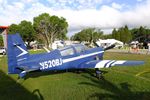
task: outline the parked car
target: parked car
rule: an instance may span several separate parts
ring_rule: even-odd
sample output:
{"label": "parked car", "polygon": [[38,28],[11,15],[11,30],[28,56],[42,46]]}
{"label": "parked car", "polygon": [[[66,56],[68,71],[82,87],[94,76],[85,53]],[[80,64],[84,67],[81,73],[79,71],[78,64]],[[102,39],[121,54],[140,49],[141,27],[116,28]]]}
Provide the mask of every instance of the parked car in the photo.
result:
{"label": "parked car", "polygon": [[5,55],[6,53],[6,52],[5,48],[1,47],[0,48],[0,54],[1,54]]}

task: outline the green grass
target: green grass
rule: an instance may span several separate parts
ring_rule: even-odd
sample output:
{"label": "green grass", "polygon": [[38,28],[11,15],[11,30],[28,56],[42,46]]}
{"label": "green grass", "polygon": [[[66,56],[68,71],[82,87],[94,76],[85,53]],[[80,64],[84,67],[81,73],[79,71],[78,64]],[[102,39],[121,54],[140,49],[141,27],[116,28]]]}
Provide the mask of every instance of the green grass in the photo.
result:
{"label": "green grass", "polygon": [[29,50],[29,53],[33,54],[37,54],[46,52],[46,51],[42,49],[39,49],[35,50]]}
{"label": "green grass", "polygon": [[[145,65],[143,65],[135,67],[114,67],[107,69],[102,69],[105,73],[104,75],[103,73],[104,79],[99,80],[90,74],[94,74],[92,70],[84,71],[79,74],[70,71],[70,72],[61,71],[59,72],[42,72],[29,73],[26,78],[25,80],[21,79],[17,79],[18,75],[8,75],[7,72],[7,61],[6,57],[2,57],[0,61],[0,100],[150,100],[150,56],[146,55],[129,54],[113,53],[106,52],[104,58],[105,59],[118,59],[127,60],[125,59],[132,60],[143,60],[145,61]],[[43,51],[39,51],[37,52],[41,52]],[[34,53],[33,51],[30,52]]]}

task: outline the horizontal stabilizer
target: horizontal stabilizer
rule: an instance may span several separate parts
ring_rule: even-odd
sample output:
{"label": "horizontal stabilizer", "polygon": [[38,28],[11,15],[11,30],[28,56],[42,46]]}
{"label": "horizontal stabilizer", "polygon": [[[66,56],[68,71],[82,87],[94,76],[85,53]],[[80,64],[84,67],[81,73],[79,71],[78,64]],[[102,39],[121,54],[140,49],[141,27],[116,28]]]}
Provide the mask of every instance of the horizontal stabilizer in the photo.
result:
{"label": "horizontal stabilizer", "polygon": [[133,61],[119,60],[99,60],[101,61],[93,60],[95,61],[86,62],[86,63],[81,65],[81,68],[108,68],[114,66],[131,66],[140,65],[144,64],[144,61]]}

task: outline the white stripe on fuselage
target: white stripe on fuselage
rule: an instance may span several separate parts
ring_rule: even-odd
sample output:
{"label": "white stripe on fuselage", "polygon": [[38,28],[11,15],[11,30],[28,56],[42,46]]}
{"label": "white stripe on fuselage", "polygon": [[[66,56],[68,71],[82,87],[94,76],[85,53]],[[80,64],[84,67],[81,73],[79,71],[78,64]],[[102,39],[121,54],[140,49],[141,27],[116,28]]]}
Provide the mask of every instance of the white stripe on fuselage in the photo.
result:
{"label": "white stripe on fuselage", "polygon": [[99,51],[101,52],[89,53],[91,54],[82,55],[75,57],[67,59],[63,59],[63,63],[65,63],[77,60],[88,57],[98,54],[105,52],[103,51]]}

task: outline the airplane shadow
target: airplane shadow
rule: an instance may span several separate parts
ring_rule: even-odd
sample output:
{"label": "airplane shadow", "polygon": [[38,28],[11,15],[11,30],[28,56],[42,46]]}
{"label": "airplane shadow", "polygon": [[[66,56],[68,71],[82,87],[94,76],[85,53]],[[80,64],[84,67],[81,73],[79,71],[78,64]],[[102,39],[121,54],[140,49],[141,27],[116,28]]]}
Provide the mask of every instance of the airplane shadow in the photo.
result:
{"label": "airplane shadow", "polygon": [[38,96],[35,94],[30,92],[19,83],[18,82],[14,80],[3,72],[3,71],[0,70],[0,100],[45,100],[43,99],[42,99]]}
{"label": "airplane shadow", "polygon": [[[68,72],[70,72],[78,74],[83,73],[87,73],[91,75],[92,77],[96,77],[95,72],[95,70],[93,69],[70,69],[66,70],[62,70],[52,71],[47,71],[43,72],[39,71],[32,72],[27,74],[24,79],[25,80],[29,78],[34,78],[42,76],[51,75],[60,74]],[[102,71],[101,69],[102,74],[104,74],[108,72],[106,71]]]}
{"label": "airplane shadow", "polygon": [[83,85],[88,85],[99,88],[101,91],[101,89],[107,91],[106,93],[101,93],[99,92],[91,94],[87,99],[88,100],[92,100],[90,99],[96,98],[100,100],[106,100],[110,99],[117,100],[150,100],[150,92],[142,92],[136,91],[138,92],[132,92],[130,88],[132,87],[131,85],[125,82],[124,83],[120,83],[120,88],[114,84],[110,82],[109,81],[104,79],[100,80],[95,79],[97,78],[92,78],[88,76],[84,75],[82,76],[89,79],[90,78],[92,82],[93,83],[89,82],[82,82],[78,84]]}
{"label": "airplane shadow", "polygon": [[67,71],[64,70],[60,70],[62,71],[47,71],[43,72],[39,71],[36,71],[29,73],[28,72],[24,79],[27,80],[25,79],[32,78],[36,78],[42,76],[52,75],[64,73]]}
{"label": "airplane shadow", "polygon": [[[47,71],[41,72],[43,71],[36,71],[29,73],[28,72],[24,79],[25,80],[29,78],[34,78],[42,76],[52,75],[65,73],[68,72],[78,73],[78,70],[76,69],[70,69],[66,70],[57,70]],[[80,69],[80,71],[81,71],[81,70]]]}

